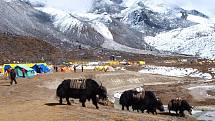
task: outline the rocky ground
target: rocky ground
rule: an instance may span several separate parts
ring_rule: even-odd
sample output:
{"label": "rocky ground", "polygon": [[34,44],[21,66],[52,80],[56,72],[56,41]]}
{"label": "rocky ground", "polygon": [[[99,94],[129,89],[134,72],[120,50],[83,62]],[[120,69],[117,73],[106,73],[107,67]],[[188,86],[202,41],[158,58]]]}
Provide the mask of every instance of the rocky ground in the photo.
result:
{"label": "rocky ground", "polygon": [[[90,75],[99,80],[106,86],[108,90],[108,94],[110,99],[113,94],[118,91],[131,88],[144,84],[145,89],[154,91],[156,95],[160,97],[164,104],[167,104],[170,99],[179,96],[186,99],[193,105],[200,105],[215,104],[215,100],[211,100],[211,102],[195,100],[189,93],[187,89],[183,86],[193,82],[194,84],[197,79],[193,78],[186,78],[168,77],[159,75],[143,74],[143,75],[133,71],[128,71],[106,72],[107,73],[99,72],[89,71],[82,73],[81,72],[75,73],[72,72],[66,73],[59,72],[55,73],[38,75],[32,79],[23,79],[21,78],[17,79],[18,83],[19,84],[10,86],[9,81],[3,78],[0,81],[0,98],[1,96],[0,105],[0,120],[9,121],[15,120],[18,121],[29,120],[34,121],[38,120],[51,121],[60,120],[81,121],[85,120],[92,121],[135,121],[158,121],[162,120],[171,121],[177,121],[182,120],[193,121],[196,120],[187,115],[183,118],[169,115],[166,113],[160,113],[157,115],[148,114],[144,113],[144,114],[131,111],[123,111],[116,109],[112,106],[104,106],[100,105],[100,109],[98,110],[89,102],[86,103],[87,107],[85,108],[81,107],[81,104],[75,99],[71,106],[65,105],[59,105],[55,94],[56,88],[60,82],[64,79],[69,78],[74,78],[83,76]],[[177,83],[180,81],[182,83]]]}

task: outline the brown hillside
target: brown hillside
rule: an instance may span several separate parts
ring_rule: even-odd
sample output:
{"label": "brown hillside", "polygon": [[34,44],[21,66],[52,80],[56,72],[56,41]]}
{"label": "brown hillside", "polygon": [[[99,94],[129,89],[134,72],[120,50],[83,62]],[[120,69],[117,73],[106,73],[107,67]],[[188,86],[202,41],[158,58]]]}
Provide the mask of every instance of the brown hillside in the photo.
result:
{"label": "brown hillside", "polygon": [[37,39],[32,37],[14,36],[9,36],[4,34],[0,34],[0,63],[10,63],[14,61],[25,62],[36,62],[43,61],[43,60],[47,62],[50,61],[58,61],[61,57],[61,53],[59,49],[46,42]]}

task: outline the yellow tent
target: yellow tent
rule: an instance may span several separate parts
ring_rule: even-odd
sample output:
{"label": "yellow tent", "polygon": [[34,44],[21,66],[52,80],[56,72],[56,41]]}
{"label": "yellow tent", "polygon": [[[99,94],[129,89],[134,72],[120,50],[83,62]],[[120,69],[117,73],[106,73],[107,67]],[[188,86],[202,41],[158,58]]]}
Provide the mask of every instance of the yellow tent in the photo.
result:
{"label": "yellow tent", "polygon": [[141,65],[145,65],[145,61],[138,61],[138,64]]}
{"label": "yellow tent", "polygon": [[94,70],[99,71],[107,71],[107,67],[109,66],[96,66],[94,69]]}
{"label": "yellow tent", "polygon": [[120,64],[120,62],[118,61],[108,61],[107,64],[111,66],[116,66]]}

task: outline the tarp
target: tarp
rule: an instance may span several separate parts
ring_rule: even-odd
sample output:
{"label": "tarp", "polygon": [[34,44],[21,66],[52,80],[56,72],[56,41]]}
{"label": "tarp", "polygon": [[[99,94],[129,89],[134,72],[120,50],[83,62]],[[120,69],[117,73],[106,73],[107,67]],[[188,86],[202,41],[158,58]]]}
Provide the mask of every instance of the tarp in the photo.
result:
{"label": "tarp", "polygon": [[34,72],[41,73],[46,73],[50,72],[50,69],[46,66],[43,64],[35,64],[32,68],[36,71]]}
{"label": "tarp", "polygon": [[[35,72],[34,69],[31,68],[25,65],[23,65],[19,64],[19,65],[15,67],[15,70],[17,74],[17,77],[23,77],[26,78],[24,77],[29,78],[33,78],[35,76]],[[23,76],[23,72],[22,69],[23,69],[27,70],[25,71]]]}

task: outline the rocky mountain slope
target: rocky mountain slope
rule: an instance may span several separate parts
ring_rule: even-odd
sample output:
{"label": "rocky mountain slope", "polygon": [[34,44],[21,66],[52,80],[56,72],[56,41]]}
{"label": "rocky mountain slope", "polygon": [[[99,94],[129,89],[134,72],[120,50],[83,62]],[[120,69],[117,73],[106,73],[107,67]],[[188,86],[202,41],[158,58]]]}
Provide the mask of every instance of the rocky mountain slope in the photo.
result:
{"label": "rocky mountain slope", "polygon": [[14,35],[30,36],[39,38],[52,44],[53,45],[63,48],[74,46],[76,45],[76,43],[71,41],[71,40],[66,37],[60,32],[56,29],[54,27],[52,24],[52,21],[49,15],[47,14],[34,9],[34,8],[27,4],[23,2],[18,1],[6,2],[2,0],[0,0],[0,32],[3,33],[8,33]]}
{"label": "rocky mountain slope", "polygon": [[[185,10],[176,5],[168,3],[162,0],[158,0],[157,2],[149,0],[95,0],[90,11],[86,13],[74,13],[50,7],[44,2],[34,2],[27,0],[20,0],[10,1],[0,0],[0,21],[0,33],[8,33],[14,35],[30,36],[38,38],[47,42],[63,50],[71,51],[81,47],[86,49],[101,48],[139,54],[163,55],[163,51],[159,51],[159,48],[153,46],[148,43],[146,43],[144,38],[147,36],[155,36],[161,32],[166,32],[180,28],[185,28],[199,24],[193,19],[186,19],[192,16],[201,18],[206,21],[209,17],[198,11],[194,10]],[[181,52],[179,51],[171,51],[174,52]]]}
{"label": "rocky mountain slope", "polygon": [[[92,15],[94,20],[89,19],[91,18],[86,18],[73,15],[59,10],[46,8],[41,8],[37,10],[32,7],[32,6],[25,2],[17,1],[13,1],[7,2],[0,0],[1,12],[0,16],[5,16],[0,18],[1,23],[0,24],[0,33],[8,33],[14,35],[30,36],[39,38],[52,44],[62,49],[67,50],[71,50],[81,45],[84,48],[102,48],[102,44],[106,41],[111,40],[110,37],[112,35],[108,28],[105,24],[106,20],[103,20],[105,15],[99,16],[101,15]],[[140,32],[131,29],[127,27],[124,27],[125,32],[124,33],[128,35],[132,33],[129,32],[138,33],[140,34],[134,34],[135,39],[133,44],[128,36],[123,35],[119,35],[117,30],[114,38],[119,38],[119,40],[125,40],[120,43],[124,43],[129,46],[122,47],[127,48],[134,48],[135,53],[135,48],[142,49],[152,48],[142,40],[142,36]],[[119,23],[119,26],[125,26],[121,23]],[[90,15],[87,16],[91,17]]]}

